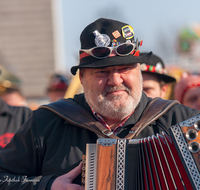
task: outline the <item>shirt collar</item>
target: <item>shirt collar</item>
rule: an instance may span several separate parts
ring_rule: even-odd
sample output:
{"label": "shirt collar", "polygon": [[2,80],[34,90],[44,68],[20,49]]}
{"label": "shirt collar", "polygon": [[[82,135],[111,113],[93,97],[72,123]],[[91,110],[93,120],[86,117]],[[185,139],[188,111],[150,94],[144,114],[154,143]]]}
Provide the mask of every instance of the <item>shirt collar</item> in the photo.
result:
{"label": "shirt collar", "polygon": [[[100,123],[106,128],[110,130],[111,130],[111,129],[108,124],[107,124],[103,118],[99,113],[95,112],[95,111],[92,107],[91,109],[93,114]],[[133,113],[133,112],[125,118],[113,131],[113,132],[116,136],[117,134],[124,124],[129,118]]]}

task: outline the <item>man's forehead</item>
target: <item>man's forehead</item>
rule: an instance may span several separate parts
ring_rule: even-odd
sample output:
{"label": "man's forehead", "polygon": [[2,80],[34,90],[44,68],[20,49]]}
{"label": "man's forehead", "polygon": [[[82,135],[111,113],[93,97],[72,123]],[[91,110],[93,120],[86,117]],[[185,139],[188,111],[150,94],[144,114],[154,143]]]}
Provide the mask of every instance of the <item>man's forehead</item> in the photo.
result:
{"label": "man's forehead", "polygon": [[152,73],[148,73],[142,72],[143,80],[153,80],[158,82],[162,80],[156,75]]}
{"label": "man's forehead", "polygon": [[104,67],[92,68],[95,69],[100,69],[105,70],[108,69],[108,70],[112,69],[110,70],[114,69],[126,67],[134,67],[138,65],[140,63],[134,63],[132,64],[119,65],[115,66],[117,65],[114,66]]}

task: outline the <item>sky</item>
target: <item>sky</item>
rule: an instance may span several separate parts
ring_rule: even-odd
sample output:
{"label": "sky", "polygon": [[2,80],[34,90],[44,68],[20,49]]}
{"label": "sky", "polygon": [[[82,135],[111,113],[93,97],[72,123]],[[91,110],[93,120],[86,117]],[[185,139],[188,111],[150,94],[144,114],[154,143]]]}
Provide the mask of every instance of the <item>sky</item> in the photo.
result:
{"label": "sky", "polygon": [[165,1],[161,0],[153,0],[149,1],[139,0],[141,1],[131,0],[122,1],[116,0],[103,0],[99,1],[91,0],[79,1],[71,0],[62,0],[63,23],[65,51],[65,61],[67,72],[70,71],[71,66],[78,64],[78,52],[80,48],[80,34],[85,27],[92,22],[101,17],[113,19],[127,23],[132,26],[135,34],[135,39],[143,40],[143,44],[140,48],[140,52],[147,52],[151,51],[156,54],[162,57],[166,65],[172,63],[176,62],[177,53],[175,47],[178,34],[182,27],[191,23],[196,22],[200,23],[200,0],[169,0]]}

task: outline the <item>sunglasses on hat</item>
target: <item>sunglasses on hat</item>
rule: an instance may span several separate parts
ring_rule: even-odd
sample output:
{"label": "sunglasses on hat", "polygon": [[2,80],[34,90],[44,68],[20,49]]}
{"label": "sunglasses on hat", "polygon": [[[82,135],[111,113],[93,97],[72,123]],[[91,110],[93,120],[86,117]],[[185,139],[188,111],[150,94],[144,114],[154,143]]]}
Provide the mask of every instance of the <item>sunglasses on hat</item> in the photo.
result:
{"label": "sunglasses on hat", "polygon": [[112,51],[115,51],[117,55],[121,56],[125,56],[131,54],[135,48],[136,47],[135,43],[124,43],[117,46],[111,47],[100,46],[92,48],[87,50],[88,49],[81,49],[80,52],[82,51],[96,58],[101,59],[109,57],[111,55]]}

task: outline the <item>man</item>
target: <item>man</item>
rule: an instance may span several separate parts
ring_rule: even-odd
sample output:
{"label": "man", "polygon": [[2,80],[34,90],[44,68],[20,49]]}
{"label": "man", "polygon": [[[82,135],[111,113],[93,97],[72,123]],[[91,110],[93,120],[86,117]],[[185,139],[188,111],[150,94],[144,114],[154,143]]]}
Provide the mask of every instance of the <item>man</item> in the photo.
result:
{"label": "man", "polygon": [[[135,43],[133,30],[131,26],[125,23],[109,19],[101,18],[92,23],[85,28],[81,35],[80,64],[71,68],[72,74],[75,75],[77,70],[80,69],[79,76],[84,89],[85,94],[79,94],[70,99],[73,104],[77,103],[79,107],[84,109],[87,115],[91,116],[100,126],[121,138],[125,138],[129,131],[140,118],[147,105],[151,100],[142,91],[142,78],[139,63],[144,62],[150,57],[151,53],[143,56],[138,56],[138,42]],[[69,119],[65,120],[51,111],[44,109],[39,109],[33,112],[33,116],[27,121],[6,148],[0,153],[0,172],[2,180],[0,184],[1,189],[17,189],[21,188],[26,189],[48,189],[71,190],[69,189],[83,190],[84,188],[80,186],[81,180],[80,176],[82,155],[86,153],[86,143],[95,143],[99,136],[103,136],[103,133],[97,134],[84,128],[81,124]],[[200,112],[186,107],[180,104],[174,106],[163,116],[140,132],[137,138],[149,136],[164,131],[168,134],[168,128],[172,125],[199,114]],[[76,113],[71,111],[73,107],[65,107],[66,112],[71,112],[78,120],[81,116],[78,108]],[[17,182],[10,182],[6,181],[4,175],[9,179],[15,178],[20,180]],[[59,102],[54,102],[53,105]]]}
{"label": "man", "polygon": [[[153,98],[158,97],[165,98],[166,96],[167,91],[169,87],[169,83],[176,82],[176,80],[175,78],[168,75],[164,63],[162,59],[156,55],[152,55],[150,59],[148,61],[141,63],[141,68],[143,79],[143,90],[147,95],[148,96]],[[147,53],[142,53],[139,55],[143,55]]]}
{"label": "man", "polygon": [[[10,106],[0,98],[0,149],[4,148],[5,147],[7,143],[9,143],[12,138],[16,132],[21,126],[31,115],[32,111],[27,107]],[[0,72],[1,74],[1,70]]]}
{"label": "man", "polygon": [[182,77],[178,83],[176,85],[174,91],[174,95],[175,99],[179,101],[182,104],[186,106],[190,107],[194,109],[200,110],[200,76],[198,75],[187,75],[183,77]]}
{"label": "man", "polygon": [[0,68],[1,72],[0,77],[0,95],[1,99],[9,105],[14,106],[23,106],[28,107],[28,105],[25,97],[22,92],[20,87],[21,83],[21,80],[15,74],[11,72],[7,69],[1,64],[0,63]]}

